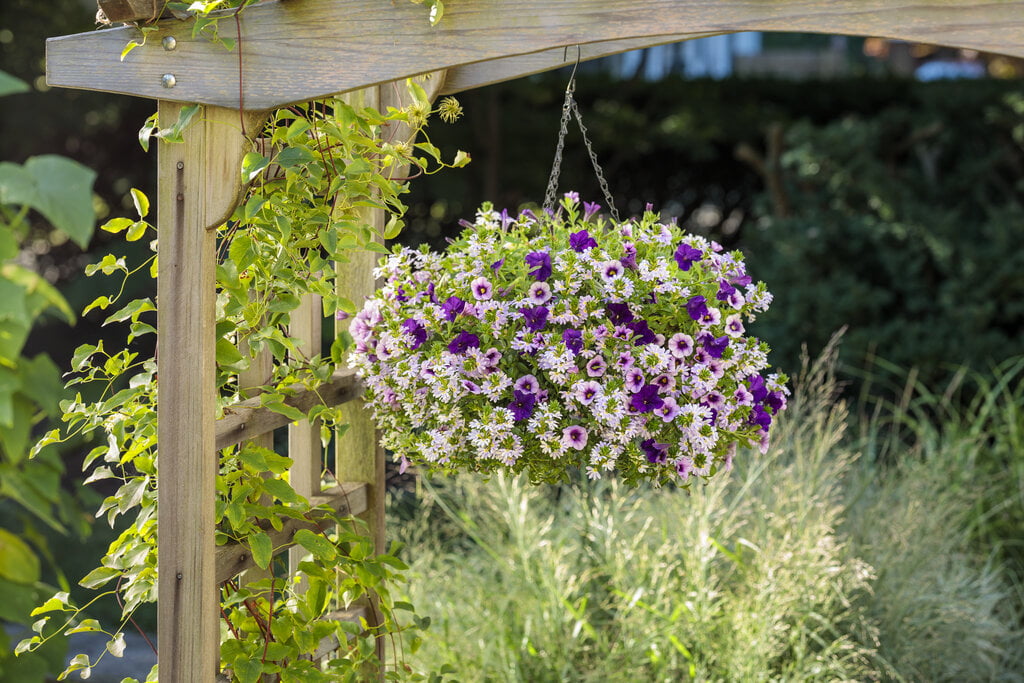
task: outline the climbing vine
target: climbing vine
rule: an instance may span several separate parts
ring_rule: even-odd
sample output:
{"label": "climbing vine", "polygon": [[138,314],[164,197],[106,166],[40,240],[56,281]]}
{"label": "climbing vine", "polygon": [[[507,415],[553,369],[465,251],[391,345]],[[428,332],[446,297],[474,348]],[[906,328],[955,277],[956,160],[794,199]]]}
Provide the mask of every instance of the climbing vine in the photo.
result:
{"label": "climbing vine", "polygon": [[[248,190],[229,220],[218,228],[216,359],[220,412],[243,398],[237,377],[262,353],[273,357],[273,373],[258,390],[262,406],[293,419],[318,421],[325,446],[342,424],[339,408],[321,404],[304,412],[285,403],[288,396],[303,388],[314,390],[329,379],[347,351],[351,338],[341,334],[327,354],[305,354],[289,332],[290,317],[306,295],[320,295],[325,318],[354,314],[356,303],[336,294],[337,264],[347,262],[354,252],[388,253],[382,243],[402,231],[403,197],[409,178],[469,162],[461,152],[448,162],[421,132],[432,113],[450,120],[460,115],[458,104],[449,98],[435,110],[423,86],[410,78],[404,105],[383,111],[337,96],[281,109],[271,116],[239,169]],[[329,681],[364,680],[369,670],[382,665],[375,655],[378,639],[389,641],[388,678],[418,677],[404,662],[404,653],[418,646],[416,631],[424,625],[409,605],[393,599],[390,588],[406,568],[394,552],[377,555],[361,521],[313,504],[295,492],[287,480],[291,459],[250,443],[222,450],[216,488],[217,544],[244,544],[259,568],[273,570],[275,549],[269,532],[296,518],[308,523],[293,539],[308,554],[296,574],[282,579],[271,572],[255,582],[238,577],[221,585],[221,668],[237,681],[278,680]],[[105,656],[120,656],[136,610],[157,598],[157,360],[133,351],[133,342],[155,332],[156,302],[149,298],[123,300],[129,277],[156,277],[156,237],[145,193],[132,189],[137,217],[111,219],[101,228],[131,241],[150,240],[152,256],[138,264],[110,254],[86,269],[89,276],[108,276],[114,286],[84,309],[108,311],[106,324],[127,326],[127,347],[112,350],[101,343],[81,346],[74,355],[68,385],[76,396],[62,404],[63,426],[46,434],[32,453],[75,437],[90,436],[98,443],[86,456],[87,483],[101,482],[112,491],[96,512],[113,526],[123,515],[131,520],[97,567],[79,582],[98,593],[88,604],[75,604],[67,592],[59,593],[34,610],[33,635],[19,643],[17,652],[33,651],[57,634],[96,630],[110,636]],[[209,0],[186,6],[196,17],[196,30],[231,48],[227,30],[216,25],[250,3]],[[185,107],[177,121],[147,120],[139,136],[144,148],[154,136],[166,145],[180,140],[203,114],[200,106]],[[374,595],[376,625],[322,619],[330,610]],[[88,615],[95,601],[114,596],[122,607],[120,623],[104,626]],[[332,635],[340,644],[334,658],[320,667],[309,656]],[[84,679],[98,660],[77,654],[60,678],[77,671]],[[366,220],[368,209],[385,209],[388,219],[380,232]],[[427,0],[433,24],[444,11],[440,0]],[[235,12],[211,14],[214,10],[235,7]],[[401,132],[421,133],[418,142]],[[157,680],[155,667],[146,680]]]}

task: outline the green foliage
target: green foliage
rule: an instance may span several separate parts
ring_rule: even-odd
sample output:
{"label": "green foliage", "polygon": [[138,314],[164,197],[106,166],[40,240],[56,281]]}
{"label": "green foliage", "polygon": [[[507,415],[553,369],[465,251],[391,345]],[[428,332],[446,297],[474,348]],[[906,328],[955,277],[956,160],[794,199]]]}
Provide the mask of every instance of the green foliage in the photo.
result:
{"label": "green foliage", "polygon": [[[339,409],[319,404],[305,413],[286,404],[285,399],[302,387],[313,389],[329,379],[335,368],[331,358],[303,354],[288,331],[290,316],[305,295],[321,295],[325,317],[355,306],[336,292],[337,262],[347,262],[354,251],[386,252],[381,241],[400,230],[407,169],[429,174],[446,165],[428,139],[413,146],[389,141],[380,132],[390,125],[420,129],[432,111],[422,88],[410,80],[411,105],[383,112],[338,98],[289,107],[272,115],[264,131],[270,152],[250,151],[239,171],[249,189],[229,222],[219,228],[217,356],[221,406],[226,407],[242,398],[236,377],[261,352],[272,356],[275,369],[260,393],[261,405],[293,419],[319,420],[325,445],[338,425]],[[217,489],[217,543],[246,545],[259,566],[275,571],[270,531],[296,518],[312,526],[297,533],[295,542],[310,554],[294,579],[270,578],[248,583],[232,580],[221,587],[225,634],[221,649],[222,667],[243,682],[268,673],[305,680],[350,680],[377,666],[375,640],[389,635],[394,647],[387,664],[397,677],[412,673],[404,663],[404,647],[416,649],[418,622],[400,622],[390,592],[405,566],[391,553],[377,556],[357,521],[311,505],[286,480],[290,459],[249,445],[222,450]],[[110,636],[107,654],[119,657],[120,636],[140,606],[156,601],[156,513],[157,495],[156,362],[127,346],[113,350],[100,343],[80,346],[72,360],[68,384],[77,394],[61,404],[65,427],[47,433],[35,450],[73,438],[93,438],[98,444],[84,457],[89,482],[105,481],[111,491],[96,513],[112,525],[124,516],[129,526],[112,542],[100,566],[80,580],[84,588],[104,591],[84,605],[76,605],[66,593],[42,607],[36,635],[21,642],[21,651],[34,651],[70,628],[97,630]],[[155,255],[131,265],[126,258],[110,254],[86,268],[87,275],[113,277],[113,291],[96,297],[84,310],[109,311],[105,324],[127,327],[127,343],[153,333],[155,305],[149,298],[124,301],[131,277],[155,276]],[[131,190],[137,218],[113,217],[102,228],[136,242],[153,233],[146,219],[150,203],[142,192]],[[198,108],[186,108],[177,122],[147,121],[139,138],[145,145],[153,135],[167,145],[181,140]],[[372,598],[379,614],[379,625],[334,623],[322,619],[331,610]],[[115,594],[123,610],[117,624],[106,630],[88,615],[99,598]],[[341,644],[338,656],[318,675],[307,658],[325,637],[334,635]],[[393,218],[380,230],[367,222],[367,209],[390,210]],[[79,654],[64,672],[89,671],[98,661]]]}
{"label": "green foliage", "polygon": [[1017,97],[965,114],[960,103],[927,99],[923,110],[910,103],[892,105],[870,116],[851,116],[822,125],[796,124],[788,129],[781,173],[792,208],[787,215],[778,208],[743,237],[752,261],[788,304],[766,317],[760,330],[786,358],[796,357],[800,344],[821,345],[831,331],[849,324],[845,355],[853,365],[875,352],[901,367],[920,366],[929,385],[949,376],[944,366],[966,363],[977,369],[1019,353],[1018,337],[1024,326],[1024,253],[1018,247],[1019,226],[1024,222],[1024,183],[1020,178],[1024,144],[1013,135],[1024,119]]}
{"label": "green foliage", "polygon": [[[24,346],[34,323],[47,311],[57,311],[71,322],[74,317],[65,299],[40,275],[14,262],[28,233],[27,214],[34,209],[79,244],[87,244],[94,227],[91,190],[95,173],[64,157],[46,156],[31,158],[23,165],[0,161],[0,496],[22,515],[15,531],[0,527],[0,620],[27,626],[30,606],[48,587],[41,583],[41,556],[52,562],[48,546],[32,520],[61,532],[83,532],[74,502],[61,491],[62,461],[51,449],[35,459],[28,458],[34,428],[45,418],[58,416],[57,403],[64,393],[57,367],[46,355],[26,356]],[[47,673],[58,668],[64,645],[61,639],[30,657],[13,660],[6,634],[0,636],[0,676],[5,680],[41,681]],[[16,80],[0,72],[3,93],[16,91]]]}
{"label": "green foliage", "polygon": [[[936,450],[899,448],[899,469],[884,468],[877,450],[892,424],[881,419],[864,423],[863,434],[846,427],[857,422],[837,400],[832,357],[804,372],[768,455],[738,454],[729,480],[694,489],[690,495],[659,490],[630,491],[611,483],[544,489],[513,479],[443,481],[427,486],[420,508],[399,526],[408,542],[413,600],[435,622],[416,659],[424,667],[448,666],[455,676],[501,681],[764,680],[1011,680],[1022,665],[1020,618],[1024,604],[1001,563],[975,544],[975,501],[989,497],[991,482],[980,470],[966,470],[962,441],[930,441]],[[990,433],[989,446],[999,449],[1014,446],[1002,433]],[[907,432],[926,439],[932,426],[907,424]],[[1004,530],[1003,540],[1020,539],[1020,526]],[[1001,403],[996,389],[985,397]]]}

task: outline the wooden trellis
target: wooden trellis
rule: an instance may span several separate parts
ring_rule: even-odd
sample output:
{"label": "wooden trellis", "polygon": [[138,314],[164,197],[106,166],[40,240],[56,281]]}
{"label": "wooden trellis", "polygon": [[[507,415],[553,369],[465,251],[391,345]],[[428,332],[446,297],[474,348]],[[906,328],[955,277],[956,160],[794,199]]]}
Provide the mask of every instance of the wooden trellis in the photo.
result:
{"label": "wooden trellis", "polygon": [[[1024,57],[1024,0],[646,0],[448,0],[441,25],[430,28],[422,8],[405,0],[271,0],[249,7],[240,15],[239,52],[228,52],[201,37],[193,39],[190,21],[166,20],[121,62],[121,50],[140,33],[134,25],[51,39],[47,42],[47,84],[120,93],[158,99],[161,120],[175,120],[182,103],[206,104],[200,123],[190,128],[183,145],[161,145],[158,159],[159,307],[159,661],[161,681],[214,681],[218,664],[217,583],[255,565],[243,546],[214,546],[214,511],[217,450],[283,426],[288,420],[246,399],[215,422],[215,233],[239,201],[241,160],[246,148],[239,123],[240,108],[253,132],[271,108],[350,91],[369,104],[387,105],[401,89],[383,84],[425,73],[431,96],[453,93],[566,65],[563,47],[580,44],[582,60],[649,46],[739,30],[794,31],[883,37],[973,49]],[[308,424],[290,426],[291,481],[302,495],[368,518],[378,549],[383,545],[383,458],[369,420],[358,401],[360,387],[351,372],[341,368],[316,394],[299,393],[288,401],[302,409],[321,399],[345,406],[352,427],[339,445],[335,471],[342,484],[320,491],[319,439]],[[373,287],[373,253],[344,266],[340,293],[358,303]],[[314,350],[320,339],[319,303],[308,300],[292,317],[293,331]],[[142,5],[151,9],[124,18],[152,19],[153,0],[103,0],[131,10]],[[274,547],[286,546],[299,526],[293,523],[274,536]],[[242,385],[262,383],[258,368],[240,380]],[[380,228],[381,213],[371,210],[365,219]]]}

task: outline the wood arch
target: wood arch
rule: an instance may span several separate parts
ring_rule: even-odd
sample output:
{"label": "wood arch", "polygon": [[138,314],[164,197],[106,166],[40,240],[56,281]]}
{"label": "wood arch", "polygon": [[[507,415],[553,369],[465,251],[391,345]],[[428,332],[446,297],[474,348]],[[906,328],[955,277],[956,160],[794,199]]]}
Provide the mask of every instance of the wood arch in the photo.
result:
{"label": "wood arch", "polygon": [[[643,47],[738,31],[790,31],[875,36],[967,48],[1024,57],[1024,0],[645,0],[446,0],[446,15],[438,27],[429,27],[423,8],[403,0],[267,0],[240,14],[240,51],[229,52],[201,37],[193,38],[191,21],[160,21],[145,43],[121,61],[122,48],[141,34],[132,25],[47,40],[47,81],[50,85],[127,94],[158,100],[162,120],[175,120],[183,102],[208,105],[181,145],[160,145],[158,202],[160,391],[158,433],[160,455],[159,662],[162,681],[206,683],[215,679],[218,662],[218,616],[215,609],[218,578],[247,566],[242,549],[215,548],[213,528],[217,448],[243,433],[247,439],[261,420],[244,401],[234,423],[215,426],[215,230],[238,202],[240,160],[248,144],[241,134],[238,109],[250,111],[248,130],[256,129],[262,111],[346,91],[368,106],[402,106],[398,89],[378,86],[414,75],[431,74],[422,81],[431,98],[564,66],[564,46],[580,45],[583,61]],[[346,465],[352,476],[344,500],[360,500],[374,529],[382,517],[383,463],[369,418],[359,410],[352,413],[355,454],[368,456]],[[341,279],[348,297],[357,301],[373,288],[373,254],[348,265]],[[305,309],[307,339],[319,339],[318,305],[314,303]],[[355,398],[352,378],[337,377],[336,394]],[[307,471],[301,475],[313,496],[319,479]],[[366,219],[382,228],[380,211]],[[174,76],[174,87],[164,87],[166,73]]]}
{"label": "wood arch", "polygon": [[[46,43],[49,85],[93,89],[159,99],[258,110],[263,110],[425,73],[449,69],[446,92],[455,92],[564,65],[563,46],[581,44],[585,59],[712,34],[742,31],[791,31],[872,36],[954,46],[1024,57],[1024,2],[1016,0],[645,0],[447,0],[444,18],[436,28],[429,26],[422,8],[405,0],[378,0],[275,0],[252,6],[240,15],[242,63],[240,103],[240,62],[238,54],[192,34],[191,22],[163,21],[145,43],[120,62],[121,49],[140,32],[131,26],[51,39]],[[162,86],[163,74],[175,74],[175,87]],[[165,50],[161,39],[173,36],[176,49]],[[230,37],[233,20],[221,27]]]}

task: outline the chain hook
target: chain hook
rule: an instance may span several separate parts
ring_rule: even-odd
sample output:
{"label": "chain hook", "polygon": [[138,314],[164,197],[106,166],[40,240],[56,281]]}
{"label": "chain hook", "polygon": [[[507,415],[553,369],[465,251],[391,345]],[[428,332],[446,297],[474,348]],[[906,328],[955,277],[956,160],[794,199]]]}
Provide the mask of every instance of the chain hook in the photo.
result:
{"label": "chain hook", "polygon": [[[565,141],[569,121],[574,115],[581,132],[586,150],[591,161],[602,191],[607,202],[609,211],[614,221],[619,222],[619,215],[609,188],[584,125],[580,111],[573,95],[575,88],[575,77],[581,58],[580,44],[576,44],[577,56],[566,88],[555,155],[550,175],[543,205],[544,210],[553,210],[555,206],[555,199],[562,162]],[[565,46],[563,54],[563,62],[568,61],[568,50],[570,46]]]}
{"label": "chain hook", "polygon": [[[575,45],[577,53],[575,62],[567,85],[566,92],[571,94],[575,89],[575,78],[581,59],[581,49],[579,44]],[[563,62],[568,62],[568,50],[570,46],[565,46],[563,52]]]}

